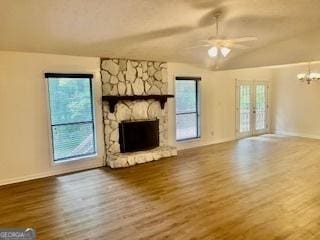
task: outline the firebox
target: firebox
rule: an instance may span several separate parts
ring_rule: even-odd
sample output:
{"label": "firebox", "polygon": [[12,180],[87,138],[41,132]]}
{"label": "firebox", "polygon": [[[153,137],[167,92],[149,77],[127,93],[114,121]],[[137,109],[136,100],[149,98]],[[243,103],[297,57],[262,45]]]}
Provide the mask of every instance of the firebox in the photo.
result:
{"label": "firebox", "polygon": [[119,125],[119,138],[120,150],[122,153],[139,151],[148,150],[155,148],[159,146],[159,119],[155,119],[153,120],[149,120],[127,121],[122,121]]}

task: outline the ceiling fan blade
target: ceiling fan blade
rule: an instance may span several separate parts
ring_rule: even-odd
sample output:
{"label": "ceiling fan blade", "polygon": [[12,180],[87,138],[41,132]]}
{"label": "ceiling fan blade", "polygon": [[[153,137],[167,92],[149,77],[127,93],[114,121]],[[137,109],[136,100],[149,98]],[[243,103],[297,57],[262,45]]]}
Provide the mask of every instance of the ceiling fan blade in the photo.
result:
{"label": "ceiling fan blade", "polygon": [[231,48],[246,49],[251,47],[245,45],[239,44],[230,39],[213,39],[209,40],[202,40],[200,41],[206,44],[200,45],[201,46],[208,46],[225,47]]}
{"label": "ceiling fan blade", "polygon": [[211,39],[207,41],[210,45],[214,46],[221,47],[232,44],[233,42],[230,41],[226,39],[222,39],[216,38],[218,39]]}
{"label": "ceiling fan blade", "polygon": [[195,46],[189,47],[185,48],[187,49],[193,49],[203,47],[209,47],[212,45],[210,44],[204,44]]}
{"label": "ceiling fan blade", "polygon": [[231,43],[227,43],[223,46],[226,47],[231,48],[231,49],[235,48],[240,49],[247,49],[251,47],[245,45],[229,42]]}
{"label": "ceiling fan blade", "polygon": [[206,44],[210,44],[210,40],[200,40],[199,42],[205,43]]}
{"label": "ceiling fan blade", "polygon": [[237,42],[238,43],[242,42],[255,41],[259,39],[256,37],[241,37],[242,38],[227,39],[233,42]]}

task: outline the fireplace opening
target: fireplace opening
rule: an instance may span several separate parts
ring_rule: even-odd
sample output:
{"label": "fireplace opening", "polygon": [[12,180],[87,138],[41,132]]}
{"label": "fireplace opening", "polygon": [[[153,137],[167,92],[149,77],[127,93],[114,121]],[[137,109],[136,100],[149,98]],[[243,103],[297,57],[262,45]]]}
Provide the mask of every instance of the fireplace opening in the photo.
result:
{"label": "fireplace opening", "polygon": [[155,120],[127,121],[122,121],[119,125],[119,139],[120,149],[121,153],[148,150],[155,148],[159,146],[159,119],[153,119]]}

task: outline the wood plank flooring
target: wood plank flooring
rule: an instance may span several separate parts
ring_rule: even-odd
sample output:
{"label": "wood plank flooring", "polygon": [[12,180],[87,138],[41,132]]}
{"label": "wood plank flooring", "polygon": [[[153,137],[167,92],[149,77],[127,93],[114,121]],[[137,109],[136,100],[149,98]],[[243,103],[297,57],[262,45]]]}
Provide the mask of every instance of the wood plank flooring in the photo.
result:
{"label": "wood plank flooring", "polygon": [[269,135],[187,150],[180,152],[178,157],[165,159],[124,169],[113,170],[102,168],[61,176],[47,178],[0,187],[0,227],[32,227],[36,229],[39,239],[49,240],[54,239],[104,239],[108,240],[163,239],[185,240],[190,239],[229,240],[264,240],[274,239],[303,240],[320,239],[320,140]]}

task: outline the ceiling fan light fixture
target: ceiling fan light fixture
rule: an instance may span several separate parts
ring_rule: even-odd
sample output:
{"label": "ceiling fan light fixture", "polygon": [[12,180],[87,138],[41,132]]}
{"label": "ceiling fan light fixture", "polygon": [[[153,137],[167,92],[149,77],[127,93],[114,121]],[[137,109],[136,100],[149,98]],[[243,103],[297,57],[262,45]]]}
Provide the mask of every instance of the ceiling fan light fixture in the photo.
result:
{"label": "ceiling fan light fixture", "polygon": [[220,50],[222,55],[224,56],[222,57],[226,57],[231,51],[231,49],[226,47],[222,47]]}
{"label": "ceiling fan light fixture", "polygon": [[211,47],[208,51],[208,55],[212,58],[213,58],[217,57],[218,53],[218,48],[216,47]]}

